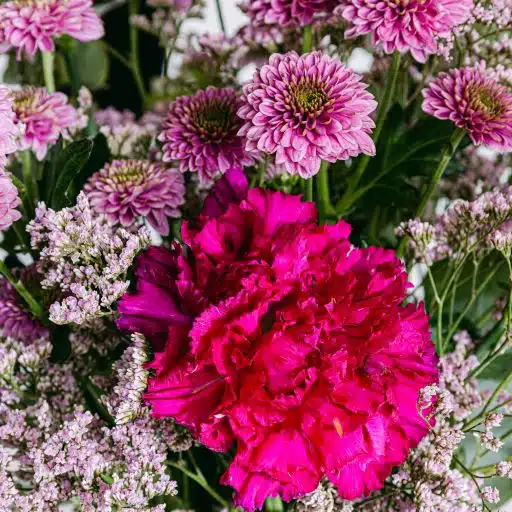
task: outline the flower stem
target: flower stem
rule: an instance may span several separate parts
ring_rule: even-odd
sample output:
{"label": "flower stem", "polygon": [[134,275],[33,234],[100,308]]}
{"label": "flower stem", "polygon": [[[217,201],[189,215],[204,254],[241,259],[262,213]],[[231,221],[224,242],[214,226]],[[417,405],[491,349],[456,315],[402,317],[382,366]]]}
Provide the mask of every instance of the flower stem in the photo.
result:
{"label": "flower stem", "polygon": [[[433,194],[456,150],[465,135],[465,131],[458,127],[453,133],[449,141],[444,148],[440,161],[430,183],[422,196],[414,217],[419,218],[423,215],[426,206]],[[397,254],[400,258],[403,256],[407,242],[407,237],[403,237],[397,250]]]}
{"label": "flower stem", "polygon": [[[137,27],[133,24],[130,23],[130,65],[132,72],[143,106],[146,106],[146,95],[145,88],[140,68],[139,57],[139,36]],[[138,14],[139,6],[139,0],[129,0],[129,14],[130,18]]]}
{"label": "flower stem", "polygon": [[23,283],[18,279],[15,278],[9,269],[4,262],[0,260],[0,272],[15,289],[20,296],[21,296],[28,306],[33,316],[42,320],[43,320],[43,310],[41,306],[25,287]]}
{"label": "flower stem", "polygon": [[[383,128],[385,120],[393,100],[400,68],[401,60],[401,55],[398,51],[393,54],[392,65],[389,72],[385,91],[380,106],[372,139],[376,147]],[[346,213],[354,201],[353,196],[368,166],[371,159],[370,155],[363,155],[360,159],[355,172],[348,181],[348,185],[344,195],[340,200],[336,208],[339,213]]]}
{"label": "flower stem", "polygon": [[19,153],[21,159],[23,176],[25,193],[25,197],[27,202],[27,207],[30,208],[30,212],[26,212],[28,216],[31,216],[34,206],[37,202],[37,183],[35,179],[34,173],[32,171],[32,158],[30,150],[26,150]]}
{"label": "flower stem", "polygon": [[54,93],[56,90],[54,75],[54,54],[51,52],[42,52],[42,61],[44,78],[45,86],[49,93]]}
{"label": "flower stem", "polygon": [[303,39],[302,54],[307,53],[311,51],[312,49],[313,38],[312,29],[312,25],[308,25],[304,27],[303,32]]}
{"label": "flower stem", "polygon": [[305,179],[303,180],[304,188],[304,200],[310,202],[314,201],[313,200],[313,178],[308,178],[310,179]]}
{"label": "flower stem", "polygon": [[220,26],[222,31],[225,36],[226,34],[226,27],[225,23],[222,9],[221,0],[216,0],[216,8]]}
{"label": "flower stem", "polygon": [[322,160],[319,173],[316,178],[317,190],[317,197],[319,209],[320,224],[322,224],[335,213],[331,204],[329,186],[329,177],[328,173],[329,163]]}

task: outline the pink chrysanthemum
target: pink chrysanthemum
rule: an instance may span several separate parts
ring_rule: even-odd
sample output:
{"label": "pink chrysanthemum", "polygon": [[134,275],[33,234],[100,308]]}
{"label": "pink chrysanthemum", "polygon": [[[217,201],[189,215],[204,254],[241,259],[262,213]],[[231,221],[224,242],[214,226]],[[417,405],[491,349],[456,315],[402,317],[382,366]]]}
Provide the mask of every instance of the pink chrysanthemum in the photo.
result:
{"label": "pink chrysanthemum", "polygon": [[242,122],[237,116],[237,111],[241,105],[241,100],[235,91],[230,88],[219,89],[214,87],[209,87],[191,96],[183,96],[178,98],[170,105],[168,115],[159,138],[163,143],[163,160],[167,162],[180,161],[180,170],[184,172],[189,171],[198,173],[202,183],[207,183],[230,168],[240,165],[251,165],[254,161],[253,155],[245,149],[245,138],[237,134]]}
{"label": "pink chrysanthemum", "polygon": [[49,147],[57,142],[60,136],[70,138],[70,132],[79,127],[83,120],[77,110],[67,102],[68,98],[65,94],[59,92],[51,94],[44,88],[27,87],[21,90],[12,93],[13,105],[16,123],[22,126],[23,134],[19,141],[20,149],[31,149],[39,160],[43,160]]}
{"label": "pink chrysanthemum", "polygon": [[316,19],[332,15],[333,10],[339,4],[339,0],[250,0],[243,5],[243,9],[248,15],[251,21],[254,26],[277,25],[281,27],[300,26],[309,25]]}
{"label": "pink chrysanthemum", "polygon": [[512,150],[512,94],[503,86],[474,68],[458,68],[446,73],[441,73],[423,92],[424,99],[423,110],[428,114],[440,119],[449,119],[458,127],[466,131],[474,144],[484,144],[491,148],[503,152]]}
{"label": "pink chrysanthemum", "polygon": [[9,176],[4,171],[0,170],[0,232],[8,230],[14,221],[15,222],[21,218],[20,212],[16,209],[21,203],[19,197],[17,188],[13,184]]}
{"label": "pink chrysanthemum", "polygon": [[11,0],[0,4],[0,42],[16,47],[18,58],[24,53],[33,57],[38,50],[48,52],[54,51],[54,39],[63,35],[67,35],[84,42],[100,39],[104,34],[103,24],[100,17],[95,13],[92,0]]}
{"label": "pink chrysanthemum", "polygon": [[436,53],[438,49],[437,42],[437,37],[449,35],[452,29],[466,20],[470,14],[474,0],[391,0],[387,1],[375,0],[345,0],[337,10],[351,25],[344,34],[347,39],[371,33],[373,45],[381,45],[386,53],[391,53],[396,50],[402,53],[410,51],[414,58],[420,62],[425,62],[427,55]]}
{"label": "pink chrysanthemum", "polygon": [[165,168],[158,164],[143,160],[114,160],[111,164],[107,164],[102,170],[94,174],[85,185],[84,189],[94,210],[101,214],[105,214],[111,223],[128,227],[134,224],[138,217],[146,218],[151,225],[161,234],[166,236],[169,232],[168,217],[180,217],[179,206],[185,203],[185,188],[183,176],[179,171]]}
{"label": "pink chrysanthemum", "polygon": [[351,228],[345,223],[317,226],[315,204],[301,202],[299,197],[261,189],[249,189],[242,173],[233,169],[214,186],[214,196],[197,222],[184,225],[182,236],[188,247],[152,247],[138,259],[136,292],[119,302],[119,328],[143,333],[151,341],[156,356],[149,366],[154,370],[145,398],[156,417],[171,417],[190,428],[207,448],[226,452],[236,443],[236,454],[222,481],[237,489],[235,503],[249,510],[262,507],[267,496],[280,496],[287,501],[313,491],[324,476],[336,485],[341,498],[353,499],[381,488],[394,466],[400,465],[429,430],[417,411],[418,392],[438,380],[437,359],[430,337],[428,319],[422,306],[402,305],[408,286],[406,272],[393,251],[372,247],[364,249],[354,248],[347,239]]}
{"label": "pink chrysanthemum", "polygon": [[14,120],[15,116],[12,107],[12,103],[9,90],[4,87],[0,87],[0,176],[6,164],[6,156],[15,152],[17,148],[15,141],[17,131]]}
{"label": "pink chrysanthemum", "polygon": [[[7,280],[0,278],[0,334],[5,337],[9,337],[21,342],[28,344],[48,335],[48,330],[35,318],[30,313],[13,287],[9,284]],[[26,268],[20,272],[21,278],[25,285],[36,276],[34,266]]]}
{"label": "pink chrysanthemum", "polygon": [[285,168],[288,172],[308,178],[319,171],[321,160],[333,162],[362,154],[375,155],[375,146],[369,134],[375,125],[369,114],[375,110],[377,104],[371,94],[366,91],[367,85],[360,82],[361,77],[344,66],[337,60],[317,52],[301,55],[291,52],[284,55],[276,53],[270,57],[269,64],[256,71],[252,81],[244,86],[244,104],[237,114],[246,121],[238,134],[247,137],[247,150],[276,154],[276,164]]}

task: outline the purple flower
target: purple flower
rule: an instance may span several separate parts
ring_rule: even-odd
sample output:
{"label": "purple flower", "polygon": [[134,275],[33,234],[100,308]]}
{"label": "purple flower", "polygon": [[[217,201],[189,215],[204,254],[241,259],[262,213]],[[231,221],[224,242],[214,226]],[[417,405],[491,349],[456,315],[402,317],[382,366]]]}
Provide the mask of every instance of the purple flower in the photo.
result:
{"label": "purple flower", "polygon": [[7,174],[0,170],[0,232],[8,230],[13,222],[15,222],[21,218],[20,212],[15,208],[21,204],[18,194],[18,191]]}
{"label": "purple flower", "polygon": [[282,166],[291,174],[299,174],[307,179],[319,171],[321,160],[333,162],[362,154],[375,155],[375,146],[369,134],[375,125],[369,114],[375,110],[377,104],[372,95],[366,91],[367,85],[360,82],[361,77],[344,66],[337,60],[317,52],[301,55],[294,52],[283,54],[273,54],[268,63],[255,73],[252,81],[244,87],[244,104],[237,114],[246,121],[238,134],[247,137],[247,150],[276,154],[275,165]]}
{"label": "purple flower", "polygon": [[45,88],[28,87],[12,93],[13,107],[16,116],[15,120],[17,124],[23,126],[24,132],[19,144],[20,150],[31,149],[39,161],[44,159],[49,147],[57,142],[60,136],[70,139],[70,133],[79,127],[83,121],[77,110],[67,102],[68,98],[65,94],[59,92],[50,94]]}
{"label": "purple flower", "polygon": [[103,24],[100,17],[95,12],[92,0],[12,0],[0,4],[0,42],[17,48],[17,55],[19,59],[24,52],[29,56],[34,56],[37,50],[48,52],[54,51],[54,38],[67,35],[84,42],[97,40],[103,37],[104,31]]}
{"label": "purple flower", "polygon": [[236,112],[241,106],[241,100],[233,89],[208,87],[192,96],[183,96],[178,98],[170,105],[168,115],[159,138],[163,143],[163,158],[164,162],[179,161],[181,171],[198,172],[202,183],[206,183],[235,166],[251,165],[254,161],[254,151],[245,150],[245,138],[238,134],[242,122],[237,116]]}
{"label": "purple flower", "polygon": [[512,94],[503,86],[474,68],[458,68],[446,73],[441,73],[423,92],[424,99],[423,110],[428,114],[440,119],[449,119],[458,127],[466,131],[475,145],[484,144],[493,149],[503,152],[512,150]]}
{"label": "purple flower", "polygon": [[117,126],[135,122],[135,114],[128,110],[120,111],[112,107],[108,107],[94,113],[94,119],[96,123],[100,126],[107,126],[113,128]]}
{"label": "purple flower", "polygon": [[14,113],[12,109],[12,104],[10,96],[10,91],[4,87],[0,87],[0,174],[6,163],[6,155],[10,154],[16,151],[15,135],[17,135],[17,131],[14,122]]}
{"label": "purple flower", "polygon": [[452,29],[466,20],[470,14],[473,4],[473,0],[392,0],[384,2],[377,0],[344,0],[343,4],[336,11],[352,24],[345,34],[345,38],[352,38],[371,33],[373,45],[381,45],[386,53],[391,53],[396,50],[402,53],[410,51],[414,58],[421,62],[425,62],[426,56],[438,52],[436,37],[449,35]]}
{"label": "purple flower", "polygon": [[168,169],[158,164],[143,160],[114,160],[111,164],[107,164],[102,170],[94,174],[85,185],[84,189],[94,210],[98,213],[105,214],[112,224],[121,224],[124,228],[133,225],[138,217],[144,217],[160,233],[166,236],[169,232],[168,217],[180,217],[179,206],[185,203],[185,187],[182,174],[176,170]]}
{"label": "purple flower", "polygon": [[[48,335],[47,329],[36,319],[31,315],[22,303],[20,298],[14,288],[4,279],[0,279],[0,333],[4,336],[28,344]],[[28,267],[22,274],[22,280],[26,281],[32,270]]]}

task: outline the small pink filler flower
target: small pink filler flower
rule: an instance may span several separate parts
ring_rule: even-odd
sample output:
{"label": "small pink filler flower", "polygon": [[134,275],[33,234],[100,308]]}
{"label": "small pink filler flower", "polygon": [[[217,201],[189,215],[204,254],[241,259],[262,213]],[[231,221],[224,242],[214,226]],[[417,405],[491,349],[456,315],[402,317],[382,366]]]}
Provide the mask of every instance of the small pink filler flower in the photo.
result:
{"label": "small pink filler flower", "polygon": [[92,0],[12,0],[0,4],[0,42],[16,47],[18,59],[25,53],[30,56],[34,56],[37,51],[50,52],[54,51],[54,39],[64,35],[68,35],[82,42],[86,42],[100,39],[104,34],[103,22],[94,10]]}
{"label": "small pink filler flower", "polygon": [[133,225],[138,217],[144,217],[161,234],[166,236],[169,232],[168,217],[180,217],[179,206],[185,203],[185,188],[183,176],[178,170],[168,169],[160,165],[143,160],[114,160],[111,164],[107,165],[100,171],[94,174],[85,185],[84,189],[94,210],[98,213],[105,214],[111,223],[120,224],[125,227]]}
{"label": "small pink filler flower", "polygon": [[224,173],[229,169],[241,165],[250,165],[254,162],[253,154],[245,149],[245,139],[237,134],[242,124],[236,113],[241,106],[241,100],[233,89],[208,87],[192,96],[183,96],[178,98],[170,105],[168,115],[159,138],[163,143],[163,158],[164,162],[179,161],[181,171],[198,172],[201,183],[208,183],[217,176]]}
{"label": "small pink filler flower", "polygon": [[423,92],[424,99],[423,106],[424,112],[439,119],[449,119],[458,127],[466,131],[475,145],[483,144],[500,152],[512,151],[512,94],[503,86],[474,68],[460,68],[452,70],[448,73],[441,73]]}
{"label": "small pink filler flower", "polygon": [[300,55],[294,52],[283,54],[275,54],[271,56],[268,64],[256,71],[252,81],[244,86],[244,104],[237,114],[246,121],[238,134],[247,137],[247,149],[276,155],[275,164],[283,166],[289,173],[308,178],[319,172],[321,160],[333,162],[362,154],[375,155],[375,147],[370,134],[375,125],[370,116],[377,104],[359,75],[345,67],[337,60],[318,52]]}
{"label": "small pink filler flower", "polygon": [[343,17],[350,22],[350,26],[345,33],[345,38],[352,38],[371,33],[373,45],[381,45],[386,53],[391,53],[396,50],[402,53],[409,51],[416,60],[424,63],[427,55],[436,53],[438,49],[437,40],[438,36],[448,36],[454,27],[464,22],[470,14],[473,4],[473,0],[393,0],[386,1],[376,0],[345,0],[338,9]]}
{"label": "small pink filler flower", "polygon": [[13,105],[16,123],[23,127],[23,135],[20,141],[20,150],[31,149],[39,160],[43,160],[49,147],[57,142],[59,137],[70,138],[70,132],[78,127],[83,120],[76,109],[67,102],[67,95],[58,92],[51,94],[44,88],[27,87],[21,90],[12,93]]}

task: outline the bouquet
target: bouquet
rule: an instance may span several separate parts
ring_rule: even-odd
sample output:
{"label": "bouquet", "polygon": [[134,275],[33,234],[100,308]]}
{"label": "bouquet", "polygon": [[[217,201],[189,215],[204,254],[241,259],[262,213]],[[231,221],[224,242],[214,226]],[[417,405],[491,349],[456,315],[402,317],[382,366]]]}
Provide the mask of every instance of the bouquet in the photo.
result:
{"label": "bouquet", "polygon": [[[216,0],[221,34],[190,33],[186,24],[205,13],[201,0],[9,0],[0,2],[0,46],[7,64],[0,100],[0,511],[79,511],[454,512],[488,511],[507,504],[512,492],[512,189],[510,182],[512,139],[512,4],[504,0],[249,0],[238,6]],[[225,32],[225,20],[234,9],[242,9],[246,22],[234,35]]]}

